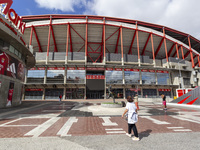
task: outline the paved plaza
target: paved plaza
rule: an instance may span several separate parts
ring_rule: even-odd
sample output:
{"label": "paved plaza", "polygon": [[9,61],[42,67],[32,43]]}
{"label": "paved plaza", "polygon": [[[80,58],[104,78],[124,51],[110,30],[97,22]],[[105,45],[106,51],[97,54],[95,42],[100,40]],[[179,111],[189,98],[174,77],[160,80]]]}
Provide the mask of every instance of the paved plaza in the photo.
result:
{"label": "paved plaza", "polygon": [[139,133],[140,141],[132,141],[132,139],[125,135],[127,132],[127,123],[126,119],[121,117],[122,114],[125,108],[106,108],[101,106],[99,101],[90,101],[86,102],[78,101],[65,101],[61,102],[53,101],[24,101],[21,106],[14,108],[0,109],[0,142],[1,146],[0,149],[80,149],[132,149],[136,148],[141,149],[200,149],[200,109],[196,108],[192,108],[169,106],[167,111],[163,111],[162,106],[159,104],[140,102],[139,119],[136,125]]}

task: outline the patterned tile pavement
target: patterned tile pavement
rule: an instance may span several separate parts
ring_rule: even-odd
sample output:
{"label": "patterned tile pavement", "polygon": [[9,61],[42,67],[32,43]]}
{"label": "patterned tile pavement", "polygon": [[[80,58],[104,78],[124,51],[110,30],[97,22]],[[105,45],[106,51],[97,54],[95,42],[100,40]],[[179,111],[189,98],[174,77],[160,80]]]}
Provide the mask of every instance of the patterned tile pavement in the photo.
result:
{"label": "patterned tile pavement", "polygon": [[[118,112],[118,115],[96,115],[91,116],[92,112],[89,111],[89,107],[93,107],[94,103],[83,105],[88,112],[83,112],[81,109],[77,110],[71,110],[73,106],[72,104],[62,103],[53,103],[39,108],[28,109],[24,112],[14,114],[10,117],[1,118],[0,123],[0,138],[6,138],[29,137],[48,137],[57,136],[61,137],[68,136],[77,136],[100,135],[108,135],[125,134],[127,131],[127,121],[120,116],[124,111]],[[139,120],[136,125],[138,129],[139,135],[144,134],[165,133],[196,132],[200,132],[200,110],[195,110],[169,107],[167,111],[162,111],[162,106],[158,105],[148,104],[149,103],[140,105]],[[99,110],[102,106],[98,106]]]}

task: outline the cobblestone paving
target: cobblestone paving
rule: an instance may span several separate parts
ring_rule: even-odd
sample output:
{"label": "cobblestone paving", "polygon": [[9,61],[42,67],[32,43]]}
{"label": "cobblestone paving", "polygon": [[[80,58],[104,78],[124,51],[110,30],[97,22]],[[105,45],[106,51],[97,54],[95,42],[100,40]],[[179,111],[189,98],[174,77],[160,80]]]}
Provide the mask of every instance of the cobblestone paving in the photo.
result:
{"label": "cobblestone paving", "polygon": [[[21,112],[17,113],[11,114],[7,117],[1,117],[0,122],[0,138],[27,137],[56,137],[77,136],[100,135],[110,135],[125,134],[127,131],[127,121],[121,117],[122,111],[115,115],[111,115],[107,114],[103,115],[95,115],[91,112],[89,108],[94,106],[94,103],[88,104],[89,103],[83,104],[77,109],[72,109],[75,105],[71,103],[57,103],[59,102],[38,107],[34,107],[32,110],[31,108]],[[150,134],[159,133],[163,133],[200,132],[200,110],[192,110],[177,108],[169,107],[167,111],[164,111],[160,105],[147,104],[140,105],[139,120],[136,125],[140,136],[144,136]],[[95,104],[95,109],[102,107]],[[81,109],[82,107],[86,107],[83,109]],[[85,109],[88,111],[83,111]]]}

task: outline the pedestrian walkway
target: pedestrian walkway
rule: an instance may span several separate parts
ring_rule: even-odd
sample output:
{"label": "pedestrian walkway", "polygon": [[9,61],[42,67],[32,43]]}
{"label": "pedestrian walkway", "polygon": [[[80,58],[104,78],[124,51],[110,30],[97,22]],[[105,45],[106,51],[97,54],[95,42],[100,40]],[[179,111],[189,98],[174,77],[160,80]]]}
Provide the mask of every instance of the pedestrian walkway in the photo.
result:
{"label": "pedestrian walkway", "polygon": [[[97,103],[90,103],[60,102],[47,102],[45,103],[41,103],[31,107],[25,108],[18,110],[14,109],[9,115],[7,111],[0,115],[5,117],[0,120],[0,138],[27,137],[49,137],[56,136],[54,137],[77,136],[104,135],[123,134],[127,133],[127,121],[123,118],[121,116],[125,108],[106,108],[101,106],[99,102]],[[150,131],[151,134],[156,133],[162,133],[185,132],[200,132],[200,110],[195,110],[191,111],[186,109],[169,107],[167,112],[163,111],[161,105],[155,105],[151,103],[144,103],[140,103],[139,120],[137,124],[139,133],[141,134],[145,134]],[[9,116],[6,118],[5,116]],[[20,111],[17,113],[15,112]]]}

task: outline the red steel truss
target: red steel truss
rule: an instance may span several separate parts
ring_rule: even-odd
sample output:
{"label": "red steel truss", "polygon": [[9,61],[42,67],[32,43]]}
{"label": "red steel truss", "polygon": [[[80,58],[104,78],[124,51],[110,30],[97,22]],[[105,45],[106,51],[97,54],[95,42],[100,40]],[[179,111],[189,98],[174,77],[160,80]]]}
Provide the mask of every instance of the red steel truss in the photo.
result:
{"label": "red steel truss", "polygon": [[[73,16],[68,15],[68,17],[76,19],[86,19],[86,23],[68,23],[52,24],[52,19],[57,18],[66,18],[65,16],[53,15],[49,17],[47,14],[43,16],[23,17],[24,20],[28,19],[32,20],[37,19],[43,19],[47,18],[47,15],[50,19],[50,23],[45,25],[35,25],[27,27],[27,28],[31,28],[30,36],[29,45],[32,45],[33,32],[34,34],[39,48],[39,52],[42,52],[42,50],[40,42],[36,32],[35,27],[44,26],[49,26],[48,42],[47,47],[47,56],[49,56],[50,44],[51,38],[51,34],[54,44],[54,52],[58,52],[56,41],[56,39],[53,28],[54,25],[68,25],[66,44],[66,57],[69,50],[69,44],[70,46],[70,52],[73,52],[73,43],[72,38],[71,29],[82,39],[84,43],[82,47],[78,50],[78,52],[82,50],[85,45],[85,56],[91,59],[94,63],[98,61],[99,58],[101,63],[104,57],[106,57],[106,51],[110,53],[108,49],[106,47],[106,41],[108,40],[118,32],[117,41],[115,45],[115,53],[118,53],[119,41],[121,38],[121,52],[122,56],[121,57],[123,58],[124,51],[123,36],[122,32],[123,28],[131,29],[134,30],[134,34],[131,42],[129,48],[128,54],[132,54],[132,47],[135,39],[135,37],[137,41],[137,45],[138,59],[140,59],[139,35],[139,32],[145,32],[149,34],[142,50],[141,51],[141,55],[145,55],[145,52],[149,43],[150,37],[151,39],[152,55],[154,60],[155,60],[164,42],[164,45],[165,53],[167,61],[174,49],[176,50],[172,56],[173,57],[177,56],[178,59],[179,57],[179,49],[181,48],[182,59],[183,59],[187,58],[190,53],[190,59],[193,69],[198,63],[200,66],[199,58],[199,54],[198,56],[198,60],[196,59],[197,55],[193,56],[192,52],[193,52],[191,43],[191,39],[196,42],[199,42],[194,46],[197,46],[200,42],[196,39],[186,34],[169,28],[148,23],[137,21],[126,20],[114,18],[91,17],[80,16],[73,15]],[[88,24],[95,24],[102,25],[102,38],[101,42],[88,42]],[[188,36],[189,49],[186,47],[182,45],[178,45],[178,43],[169,39],[165,36],[165,32],[166,30],[182,36]],[[145,31],[138,29],[138,25],[148,26],[163,29],[163,36],[151,32]],[[135,24],[136,25],[136,29],[125,27],[117,25],[106,24],[105,22],[106,20],[113,21],[121,21],[127,23]],[[69,24],[85,24],[86,27],[85,38],[84,38]],[[108,25],[118,27],[118,29],[106,39],[106,25]],[[162,38],[155,52],[154,51],[153,35],[157,36]],[[88,18],[103,20],[103,23],[92,23],[88,22]],[[168,52],[166,40],[173,42],[172,46],[170,48]],[[94,53],[99,55],[97,59],[93,60],[90,54],[94,54]],[[91,44],[98,44],[99,46],[95,49],[92,48]],[[183,47],[187,50],[188,50],[185,54],[183,51]],[[90,51],[87,50],[92,50]]]}

